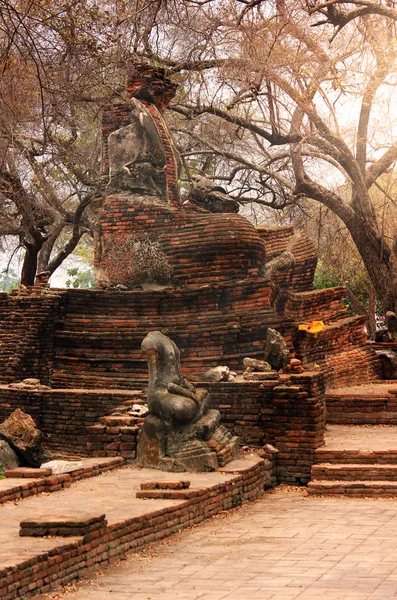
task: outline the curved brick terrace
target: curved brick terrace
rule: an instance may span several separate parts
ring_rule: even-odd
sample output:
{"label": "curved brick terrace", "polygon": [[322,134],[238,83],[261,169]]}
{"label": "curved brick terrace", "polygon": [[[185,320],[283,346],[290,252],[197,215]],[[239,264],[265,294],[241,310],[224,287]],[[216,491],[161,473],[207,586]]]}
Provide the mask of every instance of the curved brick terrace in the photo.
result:
{"label": "curved brick terrace", "polygon": [[[388,600],[397,596],[397,517],[395,500],[323,498],[306,497],[303,489],[278,488],[253,504],[246,505],[230,516],[221,517],[178,535],[173,538],[106,570],[103,574],[87,583],[83,583],[74,591],[65,593],[61,600],[175,600],[315,600],[324,597],[328,600]],[[40,600],[60,597],[59,595],[40,596]]]}

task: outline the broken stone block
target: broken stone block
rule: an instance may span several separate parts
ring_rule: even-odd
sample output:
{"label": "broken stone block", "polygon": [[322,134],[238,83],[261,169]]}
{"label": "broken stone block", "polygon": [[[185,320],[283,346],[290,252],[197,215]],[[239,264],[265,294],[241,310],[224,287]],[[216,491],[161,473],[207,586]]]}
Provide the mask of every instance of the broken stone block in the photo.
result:
{"label": "broken stone block", "polygon": [[12,448],[23,463],[29,466],[38,467],[43,463],[52,458],[51,453],[43,449],[41,445],[43,434],[36,426],[31,416],[25,413],[21,409],[16,409],[0,426],[0,439],[5,440]]}
{"label": "broken stone block", "polygon": [[207,371],[203,376],[203,381],[213,382],[217,382],[224,381],[228,380],[228,378],[230,371],[227,366],[217,366]]}
{"label": "broken stone block", "polygon": [[270,372],[251,372],[247,371],[242,374],[245,381],[261,381],[274,380],[278,380],[279,377],[277,372],[274,371]]}
{"label": "broken stone block", "polygon": [[39,469],[47,469],[51,470],[52,474],[55,475],[72,472],[83,468],[83,463],[84,462],[80,461],[53,460],[42,464]]}
{"label": "broken stone block", "polygon": [[267,331],[265,345],[265,360],[271,365],[272,369],[278,370],[283,369],[287,366],[290,360],[290,353],[283,337],[281,334],[272,328],[268,328]]}
{"label": "broken stone block", "polygon": [[246,369],[250,371],[268,372],[272,370],[272,369],[271,365],[267,362],[262,360],[260,360],[253,358],[247,357],[243,359],[243,364],[245,368]]}
{"label": "broken stone block", "polygon": [[42,385],[39,379],[31,378],[27,378],[20,382],[11,383],[7,386],[12,389],[35,390],[42,391],[52,389],[48,386]]}
{"label": "broken stone block", "polygon": [[0,440],[0,467],[3,472],[9,470],[17,468],[20,464],[18,457],[14,451],[8,443],[4,440]]}

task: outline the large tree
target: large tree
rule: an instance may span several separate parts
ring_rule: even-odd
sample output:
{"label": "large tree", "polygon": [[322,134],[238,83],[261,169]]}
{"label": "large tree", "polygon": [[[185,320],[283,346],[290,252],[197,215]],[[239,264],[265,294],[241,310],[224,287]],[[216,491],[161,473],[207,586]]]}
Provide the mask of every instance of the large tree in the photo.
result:
{"label": "large tree", "polygon": [[[123,54],[139,36],[145,38],[147,16],[139,17],[142,8],[140,0],[134,3],[113,1],[97,3],[86,0],[11,0],[0,2],[0,235],[12,235],[18,237],[20,246],[25,249],[21,278],[23,284],[32,285],[38,269],[53,272],[74,249],[84,234],[92,235],[90,208],[93,198],[101,194],[104,184],[100,176],[100,110],[125,78],[130,50]],[[132,15],[134,27],[130,28]],[[153,15],[148,22],[153,24]]]}
{"label": "large tree", "polygon": [[[396,99],[396,53],[393,21],[387,16],[372,14],[353,18],[335,33],[333,22],[314,27],[320,21],[317,12],[295,0],[246,3],[244,10],[239,2],[213,2],[190,8],[190,18],[180,23],[172,48],[162,62],[176,72],[193,69],[173,110],[185,117],[185,125],[175,127],[182,135],[180,143],[187,162],[193,156],[195,165],[209,166],[213,176],[225,181],[241,201],[253,199],[253,195],[273,206],[311,198],[329,208],[341,219],[354,241],[384,308],[395,310],[397,294],[397,236],[375,209],[371,193],[393,169],[397,158],[396,124],[393,120],[393,104]],[[189,35],[191,52],[188,61],[181,56],[186,50],[186,22],[190,28]],[[208,152],[219,159],[208,160]]]}
{"label": "large tree", "polygon": [[344,2],[305,3],[298,0],[150,0],[91,2],[87,0],[19,1],[3,2],[0,8],[1,87],[0,152],[0,232],[18,234],[25,249],[26,282],[30,282],[38,259],[40,267],[55,266],[90,226],[85,210],[93,195],[102,191],[98,171],[100,108],[124,80],[131,61],[141,57],[164,66],[181,85],[170,120],[178,141],[187,180],[196,170],[224,183],[232,195],[242,203],[255,201],[278,209],[311,199],[333,211],[349,231],[385,309],[394,309],[397,296],[397,238],[386,218],[387,211],[376,211],[372,191],[377,188],[389,202],[385,179],[392,179],[397,153],[396,132],[392,109],[396,96],[396,55],[394,39],[394,10],[380,2]]}

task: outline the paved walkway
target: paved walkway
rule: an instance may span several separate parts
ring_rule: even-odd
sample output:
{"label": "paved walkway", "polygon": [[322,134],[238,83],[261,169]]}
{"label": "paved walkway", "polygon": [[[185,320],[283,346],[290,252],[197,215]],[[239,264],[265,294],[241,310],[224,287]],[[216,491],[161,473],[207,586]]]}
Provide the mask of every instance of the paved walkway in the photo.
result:
{"label": "paved walkway", "polygon": [[[385,500],[307,497],[304,490],[281,487],[252,504],[246,505],[233,514],[221,516],[167,540],[108,569],[98,576],[62,596],[63,600],[294,600],[317,600],[323,597],[327,600],[386,600],[397,598],[397,501]],[[53,593],[39,598],[60,598],[58,594]]]}

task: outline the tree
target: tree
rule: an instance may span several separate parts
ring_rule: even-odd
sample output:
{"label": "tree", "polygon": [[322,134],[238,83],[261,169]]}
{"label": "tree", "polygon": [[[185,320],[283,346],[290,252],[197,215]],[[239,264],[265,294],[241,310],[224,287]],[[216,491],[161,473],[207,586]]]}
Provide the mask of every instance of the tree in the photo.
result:
{"label": "tree", "polygon": [[[394,25],[387,17],[374,15],[352,19],[344,25],[336,37],[329,23],[313,29],[319,18],[295,0],[280,0],[276,2],[248,3],[242,11],[239,2],[202,4],[191,9],[195,16],[196,43],[187,61],[180,58],[185,39],[181,33],[166,58],[156,57],[173,71],[192,70],[173,110],[185,119],[182,126],[175,125],[180,134],[180,146],[185,159],[202,157],[203,168],[210,163],[213,177],[227,182],[234,195],[242,202],[252,200],[252,192],[263,202],[275,207],[310,198],[332,210],[346,226],[359,252],[385,310],[396,309],[397,287],[397,237],[388,233],[380,220],[371,197],[371,192],[394,167],[397,156],[397,146],[392,111],[388,109],[396,96]],[[208,152],[213,153],[214,161],[207,161]]]}
{"label": "tree", "polygon": [[0,43],[2,62],[0,134],[1,138],[0,231],[17,234],[26,248],[23,281],[31,281],[37,260],[41,268],[56,266],[84,232],[92,229],[87,210],[93,195],[101,193],[103,183],[98,175],[100,109],[125,80],[130,62],[142,57],[165,68],[181,84],[169,120],[175,130],[187,180],[196,170],[223,183],[241,204],[256,202],[268,207],[281,209],[312,200],[334,212],[349,231],[385,310],[397,308],[397,238],[375,206],[372,191],[377,188],[387,203],[391,197],[385,186],[385,178],[392,177],[397,151],[391,106],[396,94],[396,52],[394,42],[394,9],[380,2],[334,0],[315,5],[293,0],[157,0],[109,1],[103,3],[38,0],[34,2],[5,2],[0,14]]}

